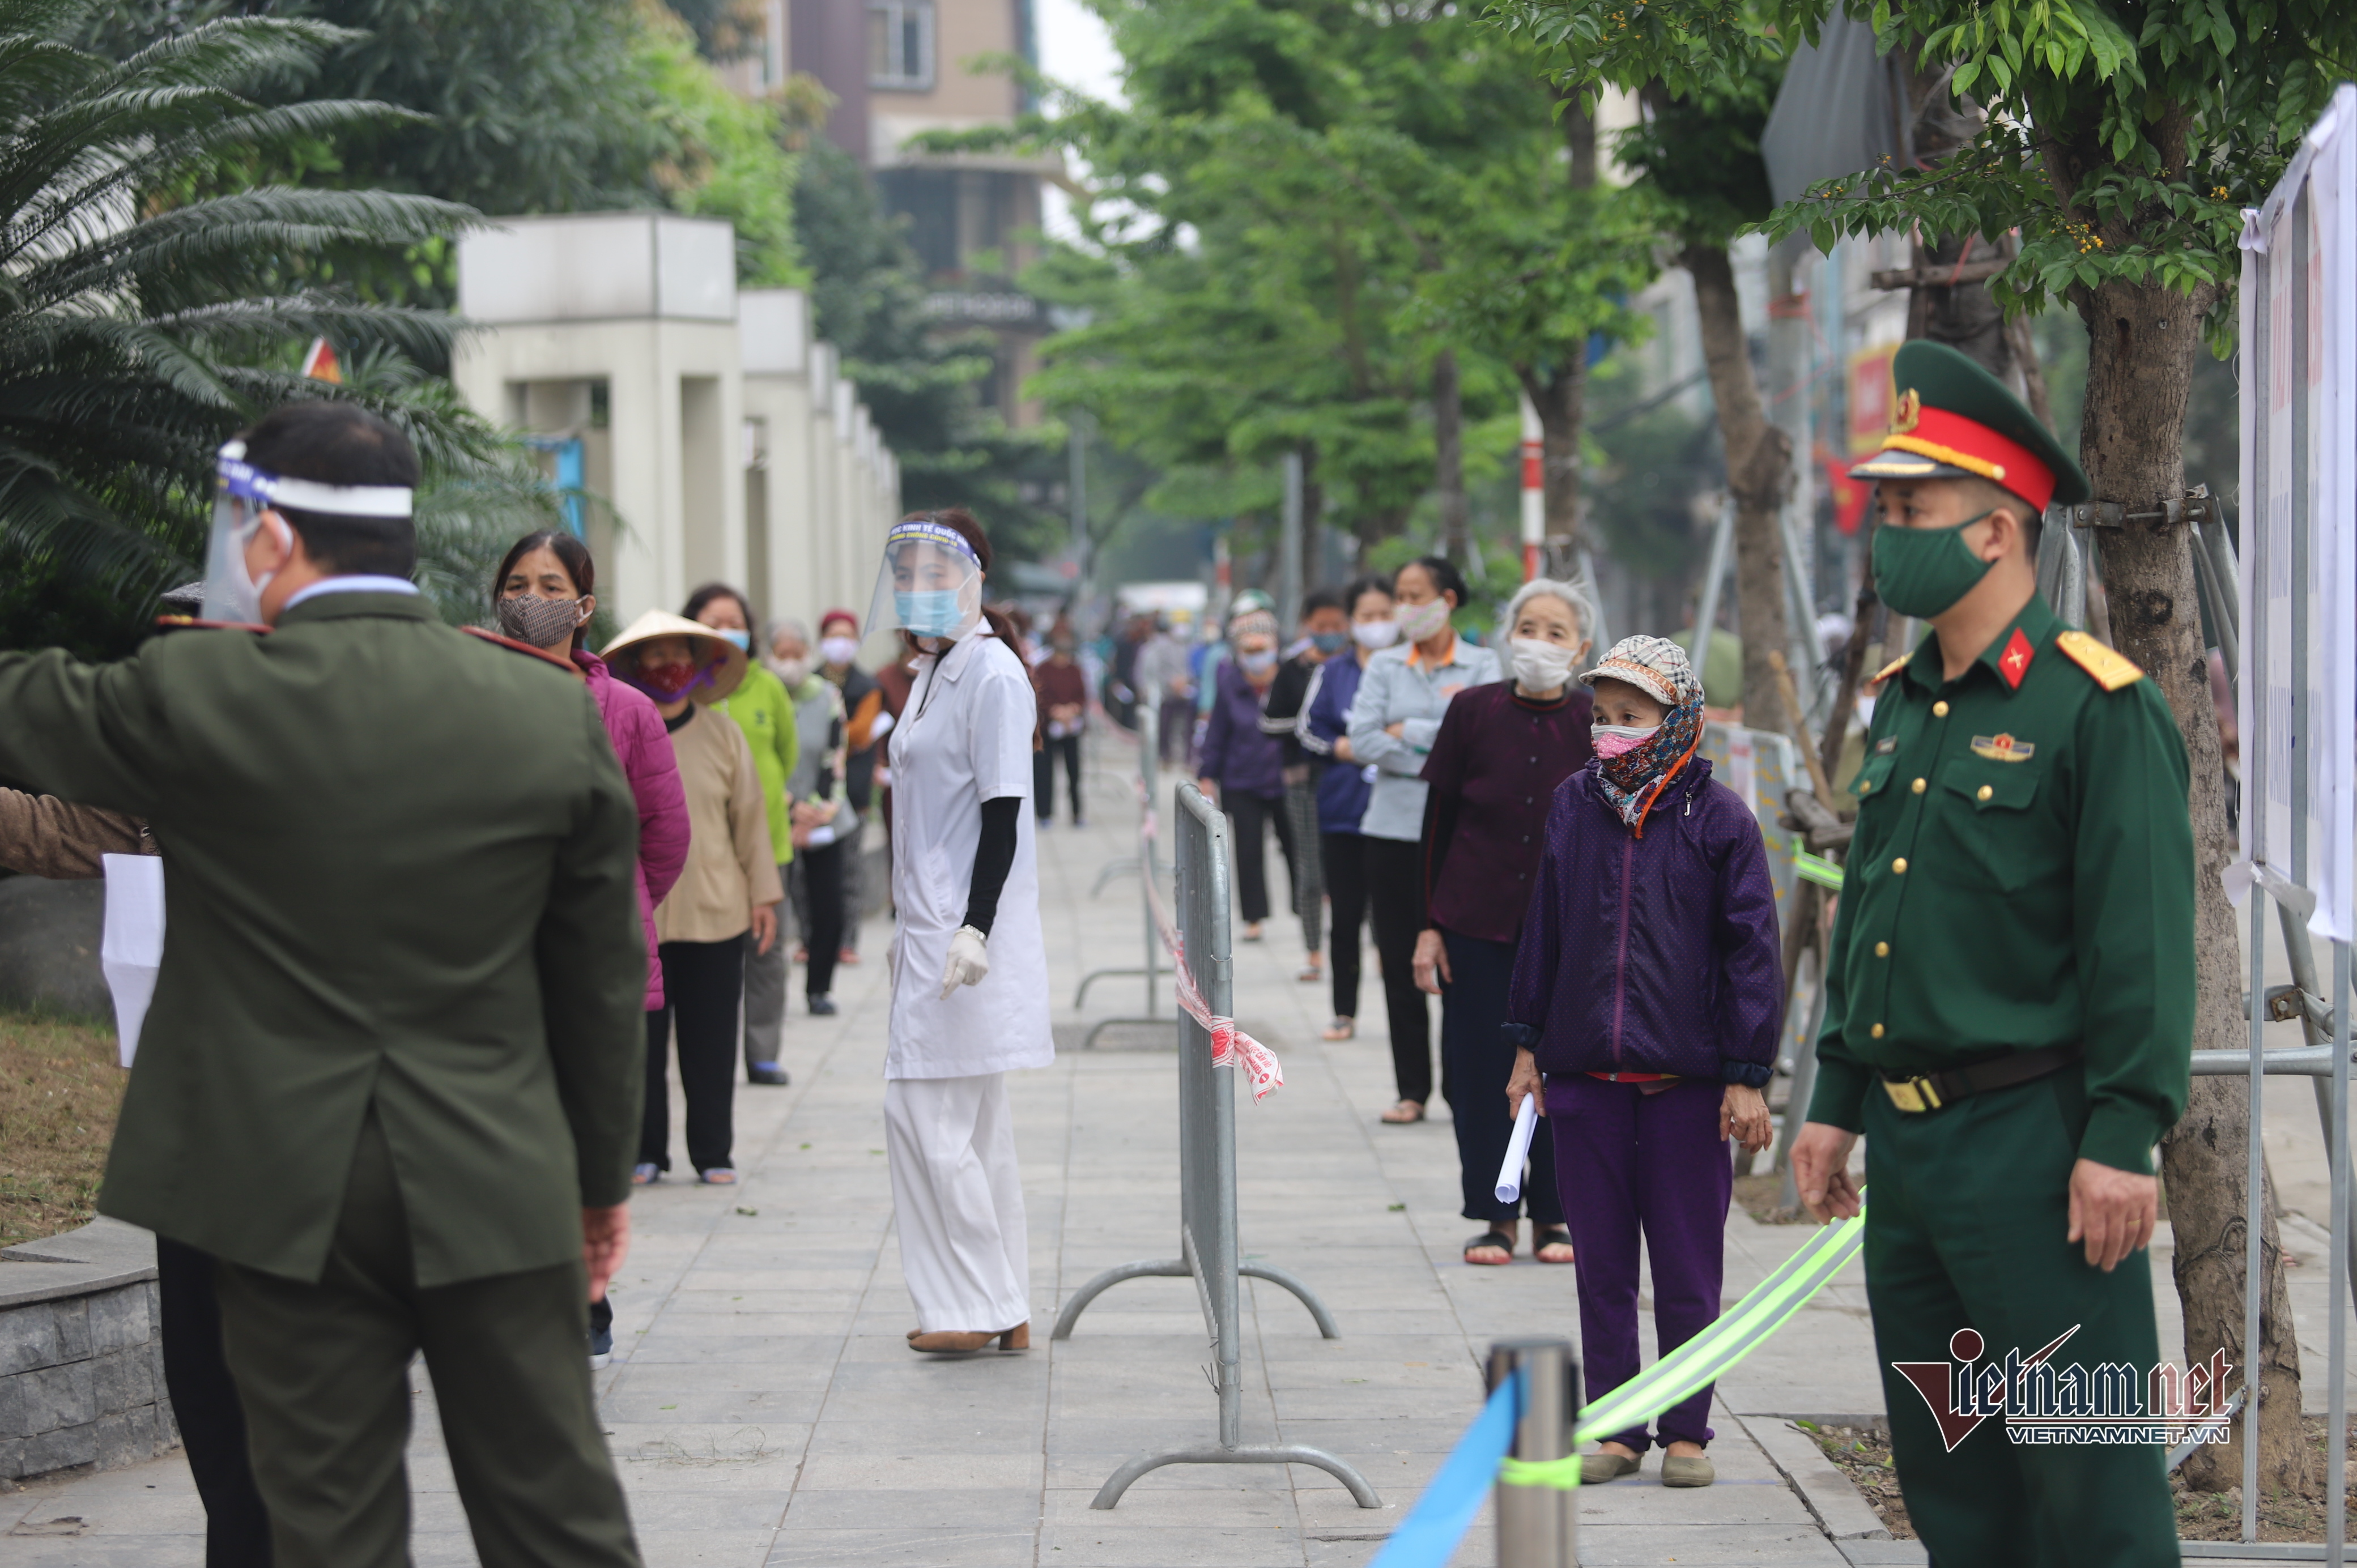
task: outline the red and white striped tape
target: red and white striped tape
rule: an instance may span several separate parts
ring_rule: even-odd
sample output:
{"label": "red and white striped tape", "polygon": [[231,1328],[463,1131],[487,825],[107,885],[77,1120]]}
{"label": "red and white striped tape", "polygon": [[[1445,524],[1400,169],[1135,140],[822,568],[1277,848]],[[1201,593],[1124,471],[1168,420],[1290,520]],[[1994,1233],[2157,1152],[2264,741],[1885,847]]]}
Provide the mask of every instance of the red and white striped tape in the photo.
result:
{"label": "red and white striped tape", "polygon": [[[1179,1006],[1210,1034],[1215,1067],[1239,1067],[1247,1078],[1255,1102],[1285,1083],[1280,1064],[1274,1053],[1229,1017],[1211,1013],[1186,963],[1184,940],[1162,908],[1149,854],[1146,855],[1140,872],[1145,881],[1148,904],[1159,939],[1173,961],[1176,991]],[[1140,780],[1137,786],[1143,812],[1142,837],[1148,846],[1158,838],[1158,819]]]}

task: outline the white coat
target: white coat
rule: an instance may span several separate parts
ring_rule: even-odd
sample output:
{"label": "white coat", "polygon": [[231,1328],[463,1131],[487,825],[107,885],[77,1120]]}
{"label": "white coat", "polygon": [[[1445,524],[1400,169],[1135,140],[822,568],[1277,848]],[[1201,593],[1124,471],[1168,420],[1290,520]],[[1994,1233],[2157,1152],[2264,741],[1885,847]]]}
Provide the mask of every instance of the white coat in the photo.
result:
{"label": "white coat", "polygon": [[990,971],[982,982],[942,998],[940,989],[951,938],[964,922],[985,800],[1030,797],[1037,697],[1022,661],[982,623],[942,655],[919,658],[911,693],[888,743],[892,782],[892,890],[898,921],[891,954],[893,985],[886,1072],[888,1079],[952,1078],[1046,1067],[1054,1059],[1049,982],[1039,911],[1035,824],[1028,804],[1017,812],[1017,845],[986,944]]}

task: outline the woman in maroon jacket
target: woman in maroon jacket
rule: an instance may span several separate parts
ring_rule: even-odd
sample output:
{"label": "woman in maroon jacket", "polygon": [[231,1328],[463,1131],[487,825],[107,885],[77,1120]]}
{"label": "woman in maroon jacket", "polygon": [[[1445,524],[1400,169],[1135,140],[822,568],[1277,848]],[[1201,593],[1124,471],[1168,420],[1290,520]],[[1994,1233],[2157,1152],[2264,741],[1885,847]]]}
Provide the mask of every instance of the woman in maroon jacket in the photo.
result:
{"label": "woman in maroon jacket", "polygon": [[1418,937],[1414,967],[1417,985],[1444,997],[1441,1036],[1442,1089],[1451,1109],[1459,1154],[1465,1217],[1488,1225],[1463,1251],[1469,1264],[1510,1264],[1523,1208],[1532,1219],[1532,1253],[1541,1262],[1569,1263],[1575,1258],[1555,1184],[1552,1148],[1534,1138],[1520,1201],[1501,1202],[1494,1194],[1513,1124],[1504,1094],[1514,1055],[1501,1038],[1507,987],[1555,788],[1588,762],[1591,698],[1572,678],[1590,646],[1593,612],[1577,588],[1542,577],[1523,585],[1501,617],[1511,678],[1463,691],[1448,707],[1421,776],[1429,783],[1423,842],[1428,927]]}

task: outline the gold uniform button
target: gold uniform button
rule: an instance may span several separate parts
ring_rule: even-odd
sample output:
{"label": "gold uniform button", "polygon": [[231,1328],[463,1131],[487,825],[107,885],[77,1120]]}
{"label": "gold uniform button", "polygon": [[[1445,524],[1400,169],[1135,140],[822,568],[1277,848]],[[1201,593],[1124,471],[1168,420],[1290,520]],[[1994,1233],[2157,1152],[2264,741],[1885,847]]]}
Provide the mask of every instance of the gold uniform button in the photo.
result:
{"label": "gold uniform button", "polygon": [[1872,780],[1868,779],[1860,781],[1858,785],[1858,792],[1861,796],[1870,792],[1874,786]]}
{"label": "gold uniform button", "polygon": [[1913,793],[1920,794],[1923,793],[1927,787],[1926,779],[1919,777],[1913,780],[1910,787]]}
{"label": "gold uniform button", "polygon": [[1878,941],[1874,950],[1877,957],[1888,957],[1889,950],[1889,944],[1886,941]]}
{"label": "gold uniform button", "polygon": [[1871,1037],[1878,1039],[1883,1037],[1885,1031],[1885,1026],[1880,1023],[1876,1023],[1871,1026],[1870,1033]]}
{"label": "gold uniform button", "polygon": [[1993,798],[1993,788],[1987,785],[1982,785],[1976,791],[1975,797],[1978,801],[1986,802]]}
{"label": "gold uniform button", "polygon": [[1943,700],[1935,702],[1932,710],[1932,715],[1936,718],[1943,718],[1947,716],[1950,711],[1948,703]]}
{"label": "gold uniform button", "polygon": [[1904,857],[1897,857],[1891,864],[1891,868],[1894,875],[1903,875],[1908,868],[1908,860]]}

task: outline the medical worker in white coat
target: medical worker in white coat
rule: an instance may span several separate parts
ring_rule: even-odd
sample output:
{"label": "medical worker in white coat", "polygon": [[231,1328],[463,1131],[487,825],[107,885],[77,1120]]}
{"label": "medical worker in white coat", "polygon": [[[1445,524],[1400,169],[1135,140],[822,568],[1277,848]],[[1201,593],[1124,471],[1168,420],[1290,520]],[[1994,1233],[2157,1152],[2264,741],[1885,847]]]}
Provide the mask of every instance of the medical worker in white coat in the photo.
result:
{"label": "medical worker in white coat", "polygon": [[1053,1062],[1030,792],[1038,706],[1030,676],[1010,629],[982,607],[983,582],[992,553],[982,526],[961,508],[911,517],[891,529],[870,626],[899,626],[919,651],[912,691],[888,746],[893,786],[892,891],[897,910],[885,1101],[888,1144],[904,1274],[918,1313],[910,1347],[933,1353],[1028,1348],[1028,1236],[1005,1074]]}

